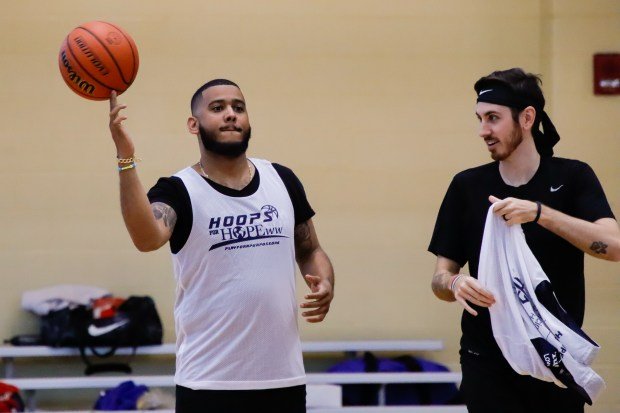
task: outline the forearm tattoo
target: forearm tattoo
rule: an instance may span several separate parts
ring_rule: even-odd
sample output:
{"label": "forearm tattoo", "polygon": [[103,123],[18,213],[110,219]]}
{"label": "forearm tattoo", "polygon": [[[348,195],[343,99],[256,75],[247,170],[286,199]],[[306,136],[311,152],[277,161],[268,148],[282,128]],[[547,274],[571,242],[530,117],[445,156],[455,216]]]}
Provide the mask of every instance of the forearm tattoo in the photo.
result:
{"label": "forearm tattoo", "polygon": [[166,204],[160,202],[156,202],[151,205],[152,210],[156,220],[163,220],[165,226],[171,230],[173,229],[176,223],[177,217],[175,212],[173,208]]}
{"label": "forearm tattoo", "polygon": [[590,247],[590,249],[596,253],[597,254],[606,254],[607,252],[606,247],[607,249],[608,245],[601,241],[594,241]]}

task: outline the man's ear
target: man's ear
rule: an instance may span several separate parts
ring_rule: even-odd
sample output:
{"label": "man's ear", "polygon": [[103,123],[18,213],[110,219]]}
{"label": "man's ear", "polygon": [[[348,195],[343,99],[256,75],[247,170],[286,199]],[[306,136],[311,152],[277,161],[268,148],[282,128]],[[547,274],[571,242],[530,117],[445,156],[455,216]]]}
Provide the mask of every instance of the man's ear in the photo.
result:
{"label": "man's ear", "polygon": [[522,110],[519,116],[519,120],[521,127],[525,130],[529,131],[532,129],[536,116],[536,110],[533,106],[529,106]]}
{"label": "man's ear", "polygon": [[191,134],[196,135],[199,133],[199,124],[198,119],[192,116],[188,118],[187,123],[188,130]]}

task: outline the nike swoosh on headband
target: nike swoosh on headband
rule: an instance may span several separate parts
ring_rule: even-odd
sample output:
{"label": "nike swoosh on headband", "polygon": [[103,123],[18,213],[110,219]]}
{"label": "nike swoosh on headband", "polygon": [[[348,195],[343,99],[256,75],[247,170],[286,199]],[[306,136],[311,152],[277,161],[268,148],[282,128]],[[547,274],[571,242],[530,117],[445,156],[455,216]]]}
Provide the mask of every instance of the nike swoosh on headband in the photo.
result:
{"label": "nike swoosh on headband", "polygon": [[88,330],[89,335],[93,336],[94,337],[103,335],[123,326],[129,322],[129,320],[125,320],[103,327],[98,327],[94,325],[89,325]]}
{"label": "nike swoosh on headband", "polygon": [[493,90],[494,89],[488,89],[480,91],[479,96],[483,94]]}

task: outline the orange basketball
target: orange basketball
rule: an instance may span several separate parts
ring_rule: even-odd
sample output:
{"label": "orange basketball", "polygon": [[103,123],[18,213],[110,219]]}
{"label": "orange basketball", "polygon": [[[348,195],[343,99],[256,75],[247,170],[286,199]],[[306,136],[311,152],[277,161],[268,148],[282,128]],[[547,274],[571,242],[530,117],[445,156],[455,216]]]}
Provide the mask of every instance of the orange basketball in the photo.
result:
{"label": "orange basketball", "polygon": [[104,100],[108,99],[112,90],[122,93],[131,85],[135,78],[139,67],[139,60],[137,48],[132,38],[121,28],[108,22],[94,21],[83,24],[71,31],[62,43],[59,54],[59,67],[63,78],[67,85],[77,94],[90,100]]}

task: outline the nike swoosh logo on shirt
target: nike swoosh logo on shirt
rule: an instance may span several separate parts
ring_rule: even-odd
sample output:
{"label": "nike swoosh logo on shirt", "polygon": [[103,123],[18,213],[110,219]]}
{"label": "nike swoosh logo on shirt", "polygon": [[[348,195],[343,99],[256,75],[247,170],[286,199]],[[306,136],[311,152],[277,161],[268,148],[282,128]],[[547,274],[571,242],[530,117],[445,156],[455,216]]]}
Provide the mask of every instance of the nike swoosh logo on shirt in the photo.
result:
{"label": "nike swoosh logo on shirt", "polygon": [[563,184],[555,188],[552,186],[550,187],[550,191],[553,192],[555,192],[562,188],[564,186]]}
{"label": "nike swoosh logo on shirt", "polygon": [[107,326],[102,327],[98,327],[94,325],[89,325],[88,330],[89,335],[93,336],[94,337],[103,335],[108,333],[116,329],[121,327],[129,322],[129,320],[123,320]]}

